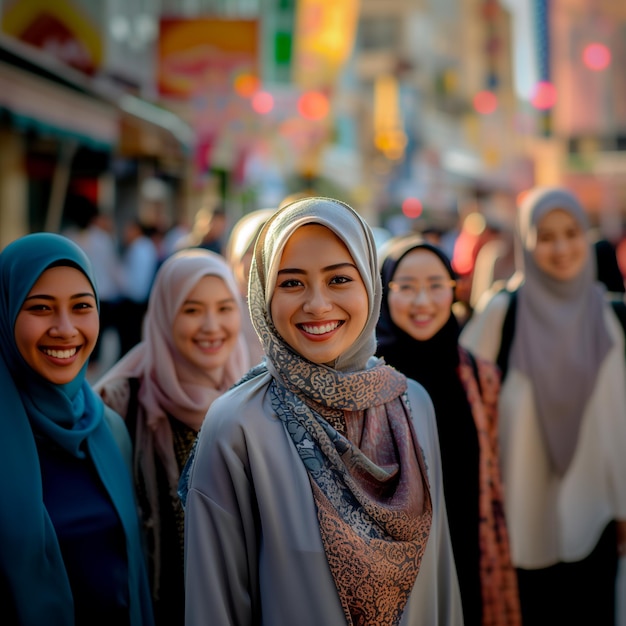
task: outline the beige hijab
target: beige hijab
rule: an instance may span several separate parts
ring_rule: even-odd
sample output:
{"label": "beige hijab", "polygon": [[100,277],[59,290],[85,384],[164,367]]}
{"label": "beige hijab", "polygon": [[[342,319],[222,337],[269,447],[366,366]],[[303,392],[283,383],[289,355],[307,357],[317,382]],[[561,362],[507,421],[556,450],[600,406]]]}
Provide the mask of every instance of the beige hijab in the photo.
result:
{"label": "beige hijab", "polygon": [[[284,207],[267,221],[257,240],[249,284],[249,304],[253,321],[266,351],[265,365],[274,378],[268,395],[309,475],[326,556],[348,625],[394,626],[398,625],[419,571],[432,523],[432,506],[425,462],[412,425],[411,412],[406,399],[407,377],[373,357],[375,346],[375,328],[381,302],[381,283],[374,237],[367,223],[347,204],[328,198],[304,198]],[[272,320],[270,307],[283,249],[295,230],[306,224],[322,224],[336,234],[348,248],[368,293],[368,319],[358,339],[335,361],[335,367],[313,363],[294,351],[278,334]]]}
{"label": "beige hijab", "polygon": [[[276,209],[266,208],[250,212],[239,219],[231,231],[226,247],[224,255],[229,263],[239,284],[240,291],[243,297],[247,299],[248,277],[244,268],[244,258],[253,251],[255,241],[263,225]],[[245,314],[242,318],[242,333],[244,334],[250,355],[250,365],[258,364],[264,357],[263,347],[251,322],[248,309],[246,309]]]}

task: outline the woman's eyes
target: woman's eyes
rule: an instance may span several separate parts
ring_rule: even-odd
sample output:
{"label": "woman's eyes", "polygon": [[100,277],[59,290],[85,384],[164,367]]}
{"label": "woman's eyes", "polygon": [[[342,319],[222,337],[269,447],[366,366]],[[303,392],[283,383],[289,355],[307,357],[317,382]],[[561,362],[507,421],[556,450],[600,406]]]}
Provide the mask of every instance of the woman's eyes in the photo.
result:
{"label": "woman's eyes", "polygon": [[[186,307],[181,310],[181,314],[188,315],[203,315],[206,310],[200,307]],[[223,313],[227,313],[233,311],[235,311],[237,307],[233,304],[223,304],[225,305],[220,305],[217,309],[218,312]]]}
{"label": "woman's eyes", "polygon": [[[353,280],[351,277],[343,275],[338,275],[330,278],[328,282],[329,285],[340,285],[347,284],[353,282]],[[287,279],[279,283],[277,287],[284,288],[290,288],[304,286],[304,283],[299,279],[293,278],[291,279]]]}
{"label": "woman's eyes", "polygon": [[331,280],[331,284],[346,284],[352,282],[353,279],[347,276],[340,275],[335,277]]}
{"label": "woman's eyes", "polygon": [[430,283],[429,287],[431,291],[433,291],[437,292],[442,290],[446,288],[448,285],[442,282],[432,282],[434,283]]}
{"label": "woman's eyes", "polygon": [[557,240],[560,236],[567,240],[572,240],[582,236],[584,232],[578,228],[572,228],[567,230],[560,235],[558,233],[548,232],[539,232],[537,236],[537,243],[551,243]]}
{"label": "woman's eyes", "polygon": [[281,288],[287,288],[301,286],[302,284],[301,280],[295,279],[288,279],[281,282],[277,285]]}
{"label": "woman's eyes", "polygon": [[74,305],[74,308],[80,310],[90,310],[96,307],[90,302],[79,302]]}
{"label": "woman's eyes", "polygon": [[[43,312],[52,311],[54,307],[46,303],[34,303],[27,306],[24,310],[31,312]],[[85,301],[87,302],[77,302],[71,305],[71,309],[77,311],[82,312],[91,310],[95,308],[95,304]]]}

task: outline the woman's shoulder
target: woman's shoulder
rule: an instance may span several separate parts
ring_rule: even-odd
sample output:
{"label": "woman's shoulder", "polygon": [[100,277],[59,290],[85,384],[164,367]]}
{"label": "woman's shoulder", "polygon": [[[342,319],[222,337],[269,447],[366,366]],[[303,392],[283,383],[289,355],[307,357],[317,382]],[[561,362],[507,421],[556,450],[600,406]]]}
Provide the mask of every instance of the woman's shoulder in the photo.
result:
{"label": "woman's shoulder", "polygon": [[497,365],[492,361],[474,353],[474,351],[460,344],[459,345],[459,350],[461,357],[461,364],[473,368],[471,369],[481,377],[493,377],[499,379],[500,371]]}
{"label": "woman's shoulder", "polygon": [[232,460],[239,459],[244,465],[251,449],[259,450],[264,449],[269,454],[276,454],[276,447],[279,436],[277,429],[282,428],[282,424],[273,411],[269,397],[270,374],[250,379],[235,386],[213,401],[202,424],[192,456],[194,460],[189,464],[197,467],[198,463],[211,465],[211,459],[221,458],[223,450],[229,450],[228,456]]}
{"label": "woman's shoulder", "polygon": [[427,466],[434,462],[438,465],[439,461],[432,461],[439,456],[439,441],[434,407],[431,399],[425,388],[415,380],[408,378],[408,383],[407,392],[409,409],[413,426],[417,440],[425,455]]}
{"label": "woman's shoulder", "polygon": [[409,406],[415,426],[429,422],[435,425],[435,415],[434,406],[431,398],[424,386],[420,383],[413,379],[407,377],[407,395]]}
{"label": "woman's shoulder", "polygon": [[272,376],[268,373],[264,373],[239,383],[214,400],[209,409],[205,421],[209,420],[213,428],[227,428],[234,425],[243,425],[250,421],[250,417],[261,413],[269,412],[270,408],[269,402],[265,402]]}
{"label": "woman's shoulder", "polygon": [[507,289],[501,289],[487,296],[480,306],[475,309],[476,315],[489,314],[497,314],[506,312],[512,297],[513,292]]}
{"label": "woman's shoulder", "polygon": [[500,290],[492,295],[482,308],[475,311],[470,319],[466,322],[461,333],[461,339],[473,334],[474,329],[478,329],[485,330],[487,326],[492,329],[500,327],[503,323],[504,319],[513,299],[513,292],[506,290]]}
{"label": "woman's shoulder", "polygon": [[501,290],[494,295],[480,312],[476,312],[465,324],[459,338],[459,343],[464,347],[470,350],[476,357],[480,357],[495,363],[500,348],[502,337],[502,330],[511,302],[511,292]]}
{"label": "woman's shoulder", "polygon": [[96,391],[104,401],[105,405],[123,417],[125,417],[127,413],[131,397],[135,386],[134,381],[138,381],[138,379],[132,379],[125,377],[120,377],[108,381],[104,384],[95,387]]}
{"label": "woman's shoulder", "polygon": [[123,418],[120,414],[105,404],[104,407],[104,420],[109,428],[130,470],[132,466],[131,456],[132,458],[132,446],[130,437]]}
{"label": "woman's shoulder", "polygon": [[414,379],[407,377],[407,393],[411,407],[418,407],[427,408],[433,405],[430,396],[423,385]]}

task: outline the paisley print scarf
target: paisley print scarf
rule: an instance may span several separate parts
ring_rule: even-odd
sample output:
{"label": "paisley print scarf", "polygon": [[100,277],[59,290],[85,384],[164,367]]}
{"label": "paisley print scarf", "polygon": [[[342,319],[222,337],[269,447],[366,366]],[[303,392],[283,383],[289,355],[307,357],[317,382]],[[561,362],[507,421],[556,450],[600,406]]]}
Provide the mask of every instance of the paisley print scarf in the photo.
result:
{"label": "paisley print scarf", "polygon": [[[309,475],[325,554],[349,625],[385,626],[398,624],[418,574],[432,523],[432,507],[424,458],[413,428],[406,393],[406,377],[372,357],[374,345],[372,338],[380,302],[380,289],[375,248],[369,229],[350,207],[334,200],[315,198],[296,202],[277,213],[260,234],[249,285],[249,300],[251,315],[267,356],[262,369],[267,368],[274,378],[270,388],[272,407],[284,424]],[[276,332],[269,311],[269,298],[265,292],[267,285],[275,282],[276,263],[288,238],[285,234],[306,223],[320,223],[334,231],[346,244],[362,276],[370,297],[370,315],[362,335],[350,349],[350,357],[343,369],[312,363],[293,351]]]}

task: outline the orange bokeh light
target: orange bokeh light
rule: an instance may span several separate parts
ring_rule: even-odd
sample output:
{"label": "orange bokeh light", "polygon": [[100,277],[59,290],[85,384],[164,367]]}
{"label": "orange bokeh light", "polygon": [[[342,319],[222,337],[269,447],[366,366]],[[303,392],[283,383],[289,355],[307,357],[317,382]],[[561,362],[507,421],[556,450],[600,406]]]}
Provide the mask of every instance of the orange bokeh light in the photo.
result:
{"label": "orange bokeh light", "polygon": [[315,91],[308,91],[301,95],[298,101],[298,111],[303,118],[311,120],[320,120],[328,115],[330,108],[328,97],[323,93]]}
{"label": "orange bokeh light", "polygon": [[521,191],[516,195],[516,206],[519,207],[521,206],[527,196],[530,192],[530,191],[531,190],[528,189]]}
{"label": "orange bokeh light", "polygon": [[246,98],[250,98],[259,90],[260,84],[260,80],[252,74],[246,73],[242,73],[237,76],[234,81],[234,88],[236,93],[240,96]]}

